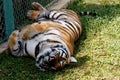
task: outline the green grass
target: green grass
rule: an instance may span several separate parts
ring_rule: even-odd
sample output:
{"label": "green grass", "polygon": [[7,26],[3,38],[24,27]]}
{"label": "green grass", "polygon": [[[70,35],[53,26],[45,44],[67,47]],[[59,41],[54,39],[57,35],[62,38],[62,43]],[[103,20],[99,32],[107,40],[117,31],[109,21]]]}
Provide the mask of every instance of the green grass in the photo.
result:
{"label": "green grass", "polygon": [[23,57],[17,58],[15,58],[11,56],[7,53],[0,55],[0,80],[119,80],[120,78],[120,0],[80,0],[77,2],[72,3],[67,7],[77,12],[84,11],[90,11],[98,13],[96,14],[98,15],[94,17],[92,16],[80,16],[80,19],[82,23],[83,28],[83,32],[80,38],[76,43],[74,54],[78,61],[78,63],[68,66],[67,66],[63,69],[59,71],[56,71],[42,72],[38,69],[37,69],[35,65],[35,61],[32,59]]}

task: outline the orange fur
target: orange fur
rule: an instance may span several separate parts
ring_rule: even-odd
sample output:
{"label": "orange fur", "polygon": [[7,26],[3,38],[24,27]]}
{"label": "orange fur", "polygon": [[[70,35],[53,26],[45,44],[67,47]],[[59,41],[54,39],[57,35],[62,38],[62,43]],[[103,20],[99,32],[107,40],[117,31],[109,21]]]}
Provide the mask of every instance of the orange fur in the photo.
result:
{"label": "orange fur", "polygon": [[46,30],[47,29],[51,27],[55,27],[60,25],[58,23],[54,23],[50,21],[48,22],[49,21],[45,21],[47,22],[37,23],[30,24],[24,27],[21,31],[21,37],[23,40],[27,40],[28,39],[35,34]]}
{"label": "orange fur", "polygon": [[27,17],[32,20],[36,20],[40,12],[41,11],[33,10],[29,10],[27,14]]}
{"label": "orange fur", "polygon": [[41,7],[43,6],[37,3],[33,2],[32,5],[32,6],[34,10],[29,10],[27,13],[27,17],[32,20],[36,20],[39,14],[44,12],[46,9],[43,7]]}
{"label": "orange fur", "polygon": [[[54,10],[60,12],[64,12],[70,15],[71,16],[70,20],[72,18],[73,19],[78,23],[81,25],[81,22],[80,24],[79,19],[77,15],[74,11],[66,9],[61,9],[57,10]],[[32,20],[37,20],[38,16],[38,14],[42,13],[38,11],[40,10],[37,11],[35,10],[30,11],[32,10],[28,11],[29,14],[28,15],[29,17],[27,18],[30,18]],[[80,34],[78,36],[73,34],[72,38],[73,37],[74,38],[75,36],[75,41],[78,39],[82,31],[82,27],[80,27]],[[35,15],[30,15],[33,14]]]}
{"label": "orange fur", "polygon": [[12,33],[9,37],[8,43],[8,47],[12,50],[12,47],[16,44],[15,39],[17,36],[18,35],[14,32],[12,32]]}

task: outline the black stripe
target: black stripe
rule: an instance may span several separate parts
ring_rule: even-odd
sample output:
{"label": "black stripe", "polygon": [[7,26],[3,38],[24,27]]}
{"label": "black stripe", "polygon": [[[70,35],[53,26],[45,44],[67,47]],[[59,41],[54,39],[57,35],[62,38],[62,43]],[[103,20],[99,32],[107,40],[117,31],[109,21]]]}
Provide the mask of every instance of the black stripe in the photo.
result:
{"label": "black stripe", "polygon": [[63,21],[65,22],[70,25],[71,25],[72,28],[74,28],[76,35],[77,33],[77,32],[73,25],[68,21]]}
{"label": "black stripe", "polygon": [[[62,45],[58,45],[51,47],[54,48],[58,48],[58,50],[60,50],[66,54],[66,57],[68,57],[68,52],[64,46]],[[62,55],[63,55],[63,54],[62,53]]]}
{"label": "black stripe", "polygon": [[66,18],[59,18],[61,19],[56,19],[61,21],[64,20],[69,20]]}
{"label": "black stripe", "polygon": [[40,13],[37,17],[36,22],[38,22],[38,21],[41,17],[41,15]]}
{"label": "black stripe", "polygon": [[[77,24],[75,22],[73,23],[77,29],[76,33],[77,39],[78,38],[81,30],[81,25],[76,20]],[[78,33],[77,33],[78,30]],[[78,24],[78,25],[77,25]],[[74,28],[74,27],[73,27]],[[76,30],[76,29],[75,30]]]}
{"label": "black stripe", "polygon": [[33,39],[38,36],[42,34],[46,35],[43,33],[46,33],[52,29],[48,29],[50,30],[43,31],[36,34],[31,37],[30,39]]}
{"label": "black stripe", "polygon": [[25,53],[30,56],[27,50],[27,43],[25,43]]}
{"label": "black stripe", "polygon": [[[81,30],[81,24],[79,22],[75,21],[74,24],[76,26],[77,30],[79,31],[78,38]],[[76,23],[78,23],[76,24]],[[75,23],[76,22],[76,23]]]}
{"label": "black stripe", "polygon": [[20,51],[21,49],[22,51],[23,45],[22,47],[22,42],[20,41],[18,41]]}
{"label": "black stripe", "polygon": [[72,36],[68,29],[69,28],[64,27],[64,29],[62,29],[63,31],[71,36]]}
{"label": "black stripe", "polygon": [[77,33],[70,27],[74,27],[70,25],[70,26],[67,24],[65,24],[67,27],[75,33]]}
{"label": "black stripe", "polygon": [[56,13],[57,15],[57,12],[55,12],[52,16],[51,20],[52,18],[53,20]]}
{"label": "black stripe", "polygon": [[63,55],[63,50],[62,52],[60,57],[64,56]]}
{"label": "black stripe", "polygon": [[[65,15],[68,16],[65,14],[61,14],[57,16],[56,19],[57,19],[61,16]],[[62,18],[61,17],[61,19],[62,19]]]}
{"label": "black stripe", "polygon": [[[65,24],[68,28],[70,28],[70,30],[72,30],[73,32],[77,34],[76,30],[74,27],[69,21],[67,21],[68,19],[66,18],[57,19],[61,21],[63,21],[66,22],[67,24]],[[75,26],[80,31],[80,28],[81,26],[79,27],[80,23],[77,22],[77,21],[75,21],[76,23],[73,23]],[[61,22],[58,21],[53,21],[62,24]],[[64,28],[66,28],[68,30],[68,29],[65,27]],[[76,23],[78,23],[78,25]],[[74,28],[74,30],[72,28]],[[73,27],[71,28],[71,27]],[[79,33],[81,33],[79,32]],[[75,31],[74,30],[75,30]],[[67,32],[68,33],[68,32]]]}
{"label": "black stripe", "polygon": [[61,43],[61,42],[53,40],[47,39],[48,40],[44,40],[38,43],[35,48],[35,57],[37,57],[37,55],[38,55],[40,50],[39,45],[45,42],[52,43]]}
{"label": "black stripe", "polygon": [[51,18],[49,16],[51,12],[51,10],[50,12],[49,10],[45,12],[44,17],[48,19]]}
{"label": "black stripe", "polygon": [[48,39],[43,42],[55,43],[61,43],[61,42],[53,40]]}
{"label": "black stripe", "polygon": [[55,47],[59,48],[63,48],[61,50],[63,49],[64,50],[68,53],[68,52],[64,46],[63,45],[59,45],[58,43],[58,45],[51,47],[53,48],[57,48]]}
{"label": "black stripe", "polygon": [[35,56],[36,58],[39,53],[40,49],[39,48],[40,42],[36,45],[35,50]]}
{"label": "black stripe", "polygon": [[96,12],[92,12],[86,11],[88,12],[84,11],[86,12],[77,12],[77,14],[82,16],[83,15],[87,15],[96,16],[98,14]]}
{"label": "black stripe", "polygon": [[63,49],[59,49],[57,50],[62,50],[62,54],[61,58],[62,57],[64,52],[66,55],[67,58],[68,56],[68,51],[64,48],[65,49],[61,48]]}
{"label": "black stripe", "polygon": [[15,49],[14,49],[11,51],[15,52],[19,50],[19,48]]}
{"label": "black stripe", "polygon": [[40,65],[42,64],[38,65],[43,69],[45,69],[44,65]]}
{"label": "black stripe", "polygon": [[49,15],[51,11],[46,11],[45,13],[39,14],[36,22],[47,21],[49,20]]}
{"label": "black stripe", "polygon": [[18,42],[18,48],[16,49],[11,50],[14,52],[15,52],[19,53],[23,48],[22,44],[19,40]]}
{"label": "black stripe", "polygon": [[[75,24],[76,28],[79,30],[78,38],[81,30],[81,25],[77,22],[79,24],[79,26],[77,24]],[[79,27],[80,26],[80,27]]]}
{"label": "black stripe", "polygon": [[47,39],[48,40],[44,40],[38,43],[41,44],[45,42],[52,43],[61,43],[61,42],[53,40]]}
{"label": "black stripe", "polygon": [[57,34],[53,33],[47,33],[43,35],[50,35],[50,36],[54,35],[59,37],[60,39],[61,37],[61,36]]}
{"label": "black stripe", "polygon": [[36,62],[39,64],[40,61],[43,57],[44,59],[44,56],[40,56]]}
{"label": "black stripe", "polygon": [[31,37],[30,39],[34,39],[36,37],[41,34],[43,34],[43,32],[40,32],[36,34]]}
{"label": "black stripe", "polygon": [[46,33],[43,35],[55,35],[60,36],[54,33]]}

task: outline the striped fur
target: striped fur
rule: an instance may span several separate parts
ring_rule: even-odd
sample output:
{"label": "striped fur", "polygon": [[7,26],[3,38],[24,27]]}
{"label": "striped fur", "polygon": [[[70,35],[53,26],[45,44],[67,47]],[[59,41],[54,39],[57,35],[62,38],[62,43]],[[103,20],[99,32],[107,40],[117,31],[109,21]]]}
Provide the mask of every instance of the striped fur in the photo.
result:
{"label": "striped fur", "polygon": [[[35,10],[30,10],[27,15],[30,19],[38,21],[34,23],[26,26],[20,31],[14,31],[10,36],[8,42],[10,48],[13,53],[13,55],[18,56],[32,56],[36,61],[36,66],[42,70],[42,71],[54,69],[55,70],[57,70],[63,67],[67,64],[70,64],[70,62],[76,62],[76,59],[73,57],[74,43],[79,37],[81,33],[81,24],[77,15],[74,11],[65,9],[57,10],[49,10],[43,9],[39,3],[34,2],[32,5]],[[18,34],[17,36],[11,37],[14,34]]]}

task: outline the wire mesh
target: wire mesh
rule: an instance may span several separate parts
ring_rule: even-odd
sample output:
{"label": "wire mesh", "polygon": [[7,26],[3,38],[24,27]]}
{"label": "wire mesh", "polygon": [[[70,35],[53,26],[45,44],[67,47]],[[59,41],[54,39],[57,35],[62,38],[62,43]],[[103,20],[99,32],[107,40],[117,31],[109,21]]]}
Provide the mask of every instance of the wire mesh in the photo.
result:
{"label": "wire mesh", "polygon": [[14,20],[15,26],[15,28],[19,29],[20,28],[24,25],[29,23],[31,22],[27,19],[26,14],[29,9],[31,9],[31,3],[34,2],[38,2],[44,6],[45,6],[54,0],[12,0],[13,2],[14,16],[14,18],[15,22]]}
{"label": "wire mesh", "polygon": [[[44,6],[45,8],[45,6],[55,0],[11,0],[13,5],[12,4],[13,9],[13,13],[14,11],[13,15],[12,15],[10,13],[6,13],[11,15],[9,16],[12,16],[14,15],[14,29],[18,29],[31,22],[29,20],[26,16],[27,11],[31,9],[31,3],[34,2],[38,2]],[[5,25],[9,25],[9,29],[11,29],[13,25],[6,24],[6,22],[8,18],[5,18],[6,14],[5,16],[5,12],[4,8],[3,8],[5,3],[2,3],[6,1],[5,0],[0,0],[0,43],[1,43],[6,40],[7,40],[7,39],[9,35],[10,34],[6,34],[10,31],[7,31],[8,27],[8,26]],[[6,0],[7,2],[8,5],[10,3]]]}
{"label": "wire mesh", "polygon": [[5,29],[4,22],[4,18],[3,15],[4,17],[3,10],[3,5],[2,0],[0,0],[0,42],[2,42],[4,40],[5,36]]}

